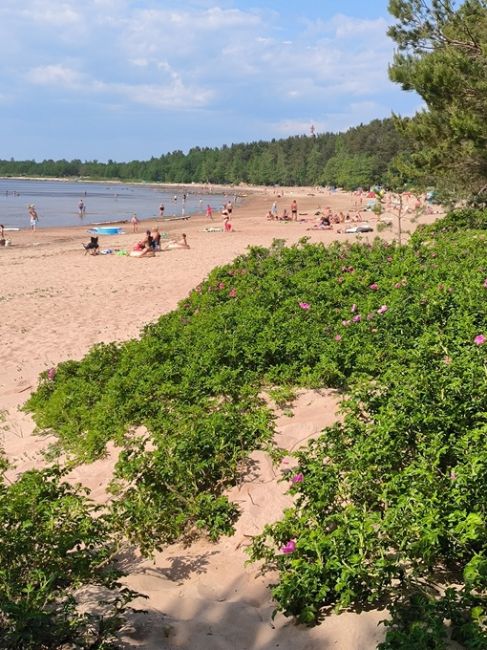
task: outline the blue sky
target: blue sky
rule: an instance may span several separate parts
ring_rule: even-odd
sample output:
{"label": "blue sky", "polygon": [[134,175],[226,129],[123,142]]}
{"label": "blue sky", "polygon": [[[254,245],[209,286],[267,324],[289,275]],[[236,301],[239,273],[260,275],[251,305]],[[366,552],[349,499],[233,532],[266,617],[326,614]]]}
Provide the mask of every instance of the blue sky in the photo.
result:
{"label": "blue sky", "polygon": [[422,105],[418,96],[405,93],[388,80],[387,69],[393,55],[393,43],[385,34],[391,19],[387,12],[387,0],[249,0],[187,0],[0,0],[0,158],[30,159],[59,158],[103,161],[145,159],[178,149],[186,151],[193,146],[214,146],[307,133],[312,123],[318,132],[337,131],[396,112],[411,115]]}

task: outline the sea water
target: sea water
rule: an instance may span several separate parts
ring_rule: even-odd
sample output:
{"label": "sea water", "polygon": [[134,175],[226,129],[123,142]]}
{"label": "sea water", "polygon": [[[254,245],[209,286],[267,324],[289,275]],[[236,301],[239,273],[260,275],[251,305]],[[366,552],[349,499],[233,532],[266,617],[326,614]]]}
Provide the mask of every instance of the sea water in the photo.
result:
{"label": "sea water", "polygon": [[[0,223],[7,227],[30,228],[29,205],[34,204],[39,218],[37,227],[63,227],[115,221],[129,220],[134,212],[140,220],[159,217],[159,205],[164,204],[164,219],[205,213],[208,203],[216,213],[229,198],[225,195],[190,188],[162,188],[147,184],[99,183],[88,182],[16,179],[0,179]],[[79,216],[79,204],[82,199],[86,210],[83,216]],[[233,200],[233,194],[229,197]]]}

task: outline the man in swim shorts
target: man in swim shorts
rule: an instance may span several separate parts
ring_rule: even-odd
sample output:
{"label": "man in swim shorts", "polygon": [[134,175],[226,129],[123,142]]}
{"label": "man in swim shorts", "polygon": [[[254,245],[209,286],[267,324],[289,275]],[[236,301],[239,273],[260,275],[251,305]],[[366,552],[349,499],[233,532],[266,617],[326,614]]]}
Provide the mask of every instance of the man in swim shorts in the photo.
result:
{"label": "man in swim shorts", "polygon": [[296,200],[294,199],[291,204],[291,214],[292,220],[297,221],[298,212],[298,208]]}

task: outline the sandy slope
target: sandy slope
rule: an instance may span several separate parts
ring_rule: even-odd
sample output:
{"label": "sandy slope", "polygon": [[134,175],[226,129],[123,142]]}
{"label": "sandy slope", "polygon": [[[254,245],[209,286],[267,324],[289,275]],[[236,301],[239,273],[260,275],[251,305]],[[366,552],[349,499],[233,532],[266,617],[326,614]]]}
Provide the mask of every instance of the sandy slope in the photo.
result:
{"label": "sandy slope", "polygon": [[[144,325],[172,308],[217,265],[230,261],[252,244],[269,245],[275,237],[292,243],[307,235],[314,241],[355,238],[355,236],[322,231],[307,231],[311,223],[266,222],[265,215],[275,197],[272,193],[252,197],[235,211],[232,221],[236,232],[205,232],[206,217],[197,217],[183,224],[172,222],[163,226],[172,236],[186,232],[192,249],[159,253],[155,258],[139,259],[114,256],[85,256],[80,243],[88,238],[84,228],[14,233],[13,246],[0,249],[1,288],[0,293],[0,430],[6,454],[16,467],[9,475],[44,463],[39,452],[50,440],[34,436],[32,419],[17,410],[35,387],[38,373],[68,358],[81,358],[93,344],[136,337]],[[243,511],[235,536],[213,545],[201,540],[189,549],[176,544],[147,562],[130,553],[125,558],[129,584],[150,597],[143,605],[150,612],[145,616],[135,616],[125,642],[145,648],[182,648],[186,650],[251,649],[311,650],[317,648],[368,650],[374,648],[381,633],[376,624],[384,615],[376,612],[328,618],[323,625],[313,629],[302,629],[280,616],[272,623],[272,604],[267,587],[272,577],[259,578],[256,566],[245,566],[244,547],[264,523],[277,519],[289,501],[285,483],[277,483],[285,466],[274,469],[265,453],[253,453],[253,469],[231,493]],[[278,422],[279,443],[290,450],[334,420],[336,403],[333,394],[309,392],[300,395],[293,418],[281,417]],[[94,499],[102,500],[114,455],[89,466],[77,468],[71,475],[92,489]],[[330,205],[335,209],[352,209],[354,198],[345,194],[327,195],[295,192],[303,218],[311,218],[317,208]],[[141,235],[128,234],[103,238],[102,247],[130,247]],[[288,192],[278,203],[289,209],[292,197]],[[221,225],[218,215],[214,225]]]}

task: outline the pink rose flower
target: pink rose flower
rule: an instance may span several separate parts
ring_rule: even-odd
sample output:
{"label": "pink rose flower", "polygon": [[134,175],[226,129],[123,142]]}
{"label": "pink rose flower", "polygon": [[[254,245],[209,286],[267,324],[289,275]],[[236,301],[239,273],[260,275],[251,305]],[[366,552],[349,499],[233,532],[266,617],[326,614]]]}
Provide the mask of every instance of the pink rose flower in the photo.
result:
{"label": "pink rose flower", "polygon": [[338,334],[335,337],[335,341],[339,342],[340,341],[342,340],[342,336]]}
{"label": "pink rose flower", "polygon": [[382,305],[377,311],[378,314],[383,314],[387,312],[388,310],[388,309],[387,305]]}
{"label": "pink rose flower", "polygon": [[218,289],[223,290],[225,288],[225,284],[222,282],[220,282],[218,286]]}
{"label": "pink rose flower", "polygon": [[360,322],[361,320],[361,316],[362,315],[358,314],[354,316],[352,320],[354,321],[352,322]]}
{"label": "pink rose flower", "polygon": [[487,288],[487,277],[484,281],[483,286],[485,288]]}
{"label": "pink rose flower", "polygon": [[237,290],[234,288],[232,288],[229,293],[229,297],[233,298],[237,296]]}
{"label": "pink rose flower", "polygon": [[56,368],[49,368],[47,372],[47,376],[48,380],[52,381],[55,379],[56,373]]}
{"label": "pink rose flower", "polygon": [[291,482],[294,484],[301,483],[304,481],[304,477],[303,473],[298,473],[291,478]]}
{"label": "pink rose flower", "polygon": [[373,284],[369,285],[369,288],[374,291],[377,291],[379,287],[377,283],[371,283]]}
{"label": "pink rose flower", "polygon": [[357,308],[356,304],[353,304],[351,308],[351,312],[354,313],[357,309]]}
{"label": "pink rose flower", "polygon": [[402,282],[399,282],[394,285],[396,289],[398,289],[402,288],[403,284],[402,286]]}
{"label": "pink rose flower", "polygon": [[292,554],[296,549],[296,542],[293,540],[289,540],[285,545],[281,547],[281,552],[284,554]]}
{"label": "pink rose flower", "polygon": [[309,310],[311,305],[309,303],[305,302],[299,302],[299,307],[304,310]]}
{"label": "pink rose flower", "polygon": [[479,346],[484,344],[487,340],[487,338],[482,334],[478,334],[474,339],[474,343]]}

